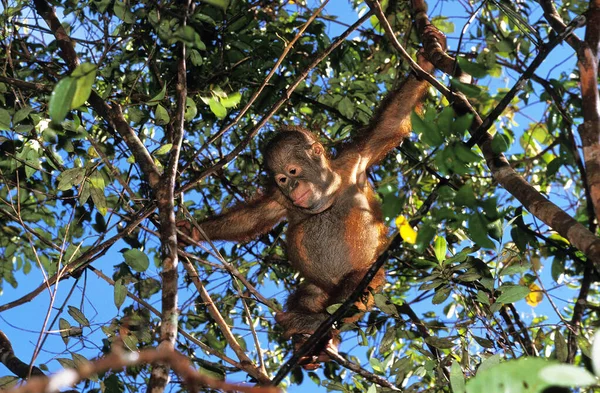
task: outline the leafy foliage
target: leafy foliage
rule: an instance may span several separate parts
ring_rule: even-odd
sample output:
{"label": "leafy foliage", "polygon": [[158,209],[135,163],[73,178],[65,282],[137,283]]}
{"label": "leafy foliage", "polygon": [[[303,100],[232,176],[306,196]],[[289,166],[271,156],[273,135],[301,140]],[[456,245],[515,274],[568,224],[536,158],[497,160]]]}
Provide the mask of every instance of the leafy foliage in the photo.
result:
{"label": "leafy foliage", "polygon": [[[307,67],[358,16],[349,6],[342,16],[333,5],[309,25],[248,111],[240,113],[300,28],[314,12],[312,5],[293,1],[237,1],[215,0],[198,2],[186,22],[177,2],[69,1],[56,4],[66,32],[73,38],[80,65],[71,72],[60,56],[59,42],[29,1],[14,0],[2,13],[0,102],[0,281],[3,291],[19,297],[31,292],[31,281],[45,289],[44,276],[64,280],[50,296],[66,305],[52,311],[48,348],[37,360],[46,368],[75,367],[83,360],[107,353],[118,336],[130,350],[156,345],[160,317],[154,309],[161,292],[160,227],[147,209],[154,206],[154,196],[128,144],[89,100],[94,93],[108,104],[119,103],[125,119],[159,168],[166,167],[173,147],[172,132],[177,116],[177,48],[187,47],[187,90],[184,143],[181,151],[177,201],[181,219],[184,205],[199,220],[254,196],[265,182],[260,151],[269,134],[280,124],[299,124],[317,130],[331,149],[368,123],[378,102],[408,71],[373,18],[313,69]],[[376,308],[356,324],[343,326],[343,355],[409,392],[435,388],[457,391],[536,391],[559,382],[555,377],[580,373],[567,387],[595,383],[582,367],[590,355],[590,336],[599,300],[596,281],[585,255],[526,211],[512,195],[497,187],[478,148],[468,147],[471,114],[458,114],[433,88],[421,112],[412,116],[415,135],[373,171],[371,179],[382,200],[385,218],[409,240],[387,262],[388,282],[383,294],[376,295]],[[506,152],[512,168],[579,222],[596,231],[585,190],[574,124],[581,123],[582,104],[573,51],[560,46],[492,126],[494,153]],[[276,308],[299,279],[286,262],[283,224],[265,236],[244,244],[189,249],[189,260],[244,353],[273,375],[288,357],[292,345],[282,338],[268,301]],[[479,113],[485,116],[496,106],[552,31],[535,1],[477,3],[477,10],[465,1],[439,7],[432,0],[430,6],[432,21],[449,35],[450,46],[461,68],[478,80],[473,85],[453,79],[447,85],[466,95]],[[195,289],[191,275],[180,269],[180,328],[188,334],[179,338],[177,347],[209,375],[251,381],[229,362],[234,356],[230,343]],[[295,369],[285,383],[348,392],[383,391],[369,380],[330,361],[319,373]],[[85,388],[114,392],[139,390],[147,381],[150,367],[133,367],[122,373],[107,373],[90,382]],[[388,18],[412,54],[420,44],[411,27],[408,2],[389,2]],[[292,83],[306,71],[307,76],[256,138],[250,133]],[[585,1],[563,2],[557,12],[566,21],[588,9]],[[26,304],[2,313],[14,326],[35,330],[16,315]],[[210,169],[243,143],[248,146],[215,172]],[[351,5],[362,15],[367,5],[356,0]],[[33,353],[33,344],[14,348]],[[47,306],[47,293],[36,298]],[[552,364],[553,372],[537,373]],[[67,294],[73,281],[77,290]]]}

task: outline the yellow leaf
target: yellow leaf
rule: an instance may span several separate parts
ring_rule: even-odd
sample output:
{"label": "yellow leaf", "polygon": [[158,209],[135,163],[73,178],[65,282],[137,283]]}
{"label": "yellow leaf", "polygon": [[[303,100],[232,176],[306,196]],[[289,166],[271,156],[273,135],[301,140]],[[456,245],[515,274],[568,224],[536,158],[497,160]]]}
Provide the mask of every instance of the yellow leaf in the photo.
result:
{"label": "yellow leaf", "polygon": [[543,294],[540,287],[538,286],[534,283],[533,283],[529,285],[529,288],[531,292],[527,295],[525,299],[527,303],[528,304],[533,307],[535,307],[539,305],[543,299]]}
{"label": "yellow leaf", "polygon": [[399,232],[402,237],[404,241],[410,244],[415,244],[417,236],[417,232],[411,227],[407,219],[403,216],[398,216],[395,220],[396,225],[399,230]]}

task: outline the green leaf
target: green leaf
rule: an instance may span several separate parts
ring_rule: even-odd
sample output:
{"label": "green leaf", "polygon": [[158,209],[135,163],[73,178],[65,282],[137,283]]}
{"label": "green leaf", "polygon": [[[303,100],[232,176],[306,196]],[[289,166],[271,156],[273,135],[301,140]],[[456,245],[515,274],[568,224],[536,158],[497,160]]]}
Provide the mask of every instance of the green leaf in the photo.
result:
{"label": "green leaf", "polygon": [[416,133],[420,135],[422,141],[430,146],[439,146],[444,143],[444,139],[438,128],[435,124],[429,122],[420,117],[414,110],[411,114],[411,121],[412,127]]}
{"label": "green leaf", "polygon": [[127,3],[122,1],[116,1],[114,5],[114,12],[117,17],[121,20],[126,23],[132,23],[135,21],[134,14],[131,12]]}
{"label": "green leaf", "polygon": [[100,190],[104,190],[105,188],[105,182],[103,177],[99,171],[95,171],[89,178],[89,181],[92,187]]}
{"label": "green leaf", "polygon": [[389,326],[384,335],[379,346],[379,354],[383,355],[389,351],[396,338],[396,327],[394,326]]}
{"label": "green leaf", "polygon": [[337,106],[337,107],[341,114],[347,118],[352,119],[354,116],[355,109],[354,104],[347,96],[344,96],[339,102]]}
{"label": "green leaf", "polygon": [[502,292],[500,296],[496,299],[496,303],[509,304],[523,299],[530,293],[530,289],[527,287],[519,285],[512,285],[510,286],[505,286],[502,288]]}
{"label": "green leaf", "polygon": [[[33,109],[29,106],[26,106],[16,112],[13,118],[13,123],[16,124],[20,123],[23,120],[29,116]],[[3,116],[0,116],[0,128],[2,123],[1,117]],[[10,120],[9,118],[9,122],[10,124]]]}
{"label": "green leaf", "polygon": [[465,206],[471,208],[475,208],[477,205],[477,201],[473,187],[473,183],[471,181],[467,181],[456,193],[454,200],[455,204],[459,206]]}
{"label": "green leaf", "polygon": [[173,144],[171,143],[169,143],[162,146],[155,151],[154,152],[153,154],[156,155],[162,155],[166,154],[171,151]]}
{"label": "green leaf", "polygon": [[560,386],[572,388],[579,387],[584,387],[596,384],[597,382],[596,378],[590,373],[582,367],[578,367],[573,365],[563,364],[550,364],[542,369],[539,374],[540,378],[549,384],[555,386]]}
{"label": "green leaf", "polygon": [[95,206],[102,215],[106,215],[106,214],[108,210],[106,200],[103,189],[91,186],[89,189],[92,200]]}
{"label": "green leaf", "polygon": [[186,110],[184,116],[185,121],[191,121],[196,117],[197,113],[197,107],[195,102],[192,98],[188,97],[186,99]]}
{"label": "green leaf", "polygon": [[193,49],[189,51],[189,56],[191,61],[193,65],[197,67],[202,65],[204,62],[204,61],[201,54],[197,50]]}
{"label": "green leaf", "polygon": [[138,249],[129,249],[123,253],[124,258],[126,263],[133,269],[138,272],[143,272],[147,270],[149,266],[149,259],[147,255]]}
{"label": "green leaf", "polygon": [[[568,350],[567,343],[564,337],[561,333],[559,329],[556,329],[555,332],[554,337],[556,357],[558,361],[562,363],[566,361],[568,354]],[[592,362],[594,361],[592,357]]]}
{"label": "green leaf", "polygon": [[152,106],[157,105],[158,103],[164,99],[166,92],[166,84],[164,84],[162,90],[148,102],[147,101],[147,105]]}
{"label": "green leaf", "polygon": [[71,104],[71,110],[82,106],[86,102],[90,95],[92,90],[92,86],[95,80],[97,70],[96,66],[90,63],[83,63],[76,68],[71,75],[71,77],[76,78],[76,89]]}
{"label": "green leaf", "polygon": [[494,136],[491,144],[492,150],[493,152],[497,154],[502,153],[508,150],[509,146],[509,142],[507,137],[501,133],[497,132]]}
{"label": "green leaf", "polygon": [[237,107],[241,100],[242,95],[238,92],[237,92],[230,94],[226,97],[220,99],[220,103],[226,108],[230,108]]}
{"label": "green leaf", "polygon": [[505,393],[536,393],[541,392],[550,385],[538,376],[540,371],[549,364],[545,359],[531,357],[513,360],[490,366],[478,371],[476,376],[468,381],[466,389],[467,393],[480,393],[484,392]]}
{"label": "green leaf", "polygon": [[396,307],[394,303],[392,303],[390,299],[386,296],[383,294],[375,294],[374,298],[376,306],[383,312],[390,315],[398,315],[398,312]]}
{"label": "green leaf", "polygon": [[73,360],[72,359],[64,358],[57,358],[56,360],[58,361],[61,366],[65,369],[75,369],[75,364]]}
{"label": "green leaf", "polygon": [[[600,330],[596,330],[593,338],[592,345],[590,351],[589,351],[593,370],[596,376],[600,376]],[[558,356],[558,346],[557,348],[557,358]],[[557,331],[558,333],[558,328]],[[564,336],[563,339],[564,341]]]}
{"label": "green leaf", "polygon": [[169,123],[170,119],[170,117],[167,111],[162,105],[158,104],[155,111],[155,121],[157,125],[163,125]]}
{"label": "green leaf", "polygon": [[224,11],[226,11],[230,3],[230,0],[202,0],[202,2],[215,6],[223,10]]}
{"label": "green leaf", "polygon": [[455,114],[454,109],[450,106],[445,106],[442,110],[438,116],[437,121],[438,128],[442,134],[446,137],[450,137],[452,134],[452,126],[454,119]]}
{"label": "green leaf", "polygon": [[524,273],[530,269],[532,265],[528,262],[524,261],[523,262],[519,261],[516,261],[505,267],[501,269],[498,275],[500,276],[511,275],[519,275]]}
{"label": "green leaf", "polygon": [[494,243],[488,238],[487,233],[487,220],[480,212],[475,212],[471,214],[468,220],[468,230],[469,236],[477,245],[481,247],[490,249],[494,249],[495,247]]}
{"label": "green leaf", "polygon": [[70,332],[71,324],[65,319],[60,317],[59,322],[59,326],[60,334],[66,346],[68,343],[70,335],[69,332]]}
{"label": "green leaf", "polygon": [[487,68],[481,64],[468,61],[465,57],[457,57],[458,63],[462,70],[469,74],[475,78],[482,78],[488,75]]}
{"label": "green leaf", "polygon": [[495,347],[494,346],[493,342],[485,338],[472,335],[473,339],[480,345],[485,348],[491,349]]}
{"label": "green leaf", "polygon": [[[17,387],[18,383],[21,382],[21,378],[12,376],[4,376],[0,377],[0,386],[2,387],[3,391],[11,391],[16,387]],[[46,365],[40,365],[40,369],[44,370],[42,371],[48,371],[41,368]]]}
{"label": "green leaf", "polygon": [[40,166],[40,157],[37,149],[33,148],[28,150],[25,157],[25,161],[27,165],[25,165],[25,169],[26,177],[29,178],[36,173]]}
{"label": "green leaf", "polygon": [[2,108],[0,108],[0,130],[4,130],[9,131],[11,128],[11,118],[10,114],[6,109]]}
{"label": "green leaf", "polygon": [[452,87],[464,94],[468,97],[473,98],[477,98],[481,96],[483,89],[479,86],[473,85],[460,82],[456,79],[452,79],[451,82]]}
{"label": "green leaf", "polygon": [[72,168],[64,171],[58,177],[59,182],[57,186],[58,190],[65,191],[71,189],[75,185],[79,185],[83,180],[85,176],[85,168]]}
{"label": "green leaf", "polygon": [[456,279],[463,282],[471,282],[479,280],[482,276],[478,273],[471,272],[473,273],[467,273],[460,275],[457,276]]}
{"label": "green leaf", "polygon": [[434,249],[437,261],[441,263],[446,259],[447,249],[447,242],[444,236],[438,236],[435,240],[434,245]]}
{"label": "green leaf", "polygon": [[501,363],[502,357],[500,354],[496,354],[488,357],[484,359],[481,363],[481,364],[477,370],[477,374],[481,373],[482,372],[487,369],[491,368]]}
{"label": "green leaf", "polygon": [[450,375],[450,382],[453,393],[463,393],[466,391],[465,380],[460,364],[454,359],[451,366]]}
{"label": "green leaf", "polygon": [[91,189],[92,188],[89,183],[90,182],[85,182],[81,188],[79,197],[79,201],[82,205],[86,203],[89,198],[91,194],[90,188]]}
{"label": "green leaf", "polygon": [[454,347],[455,345],[452,338],[445,337],[443,338],[432,336],[425,338],[425,342],[437,348],[442,349],[450,349]]}
{"label": "green leaf", "polygon": [[342,304],[340,303],[334,303],[336,304],[329,305],[326,309],[327,313],[332,314],[336,312]]}
{"label": "green leaf", "polygon": [[374,357],[373,357],[369,359],[369,362],[371,366],[375,372],[380,374],[384,372],[384,368],[380,360]]}
{"label": "green leaf", "polygon": [[69,305],[68,308],[68,312],[71,317],[82,326],[89,327],[90,325],[89,321],[88,320],[82,312],[77,308]]}
{"label": "green leaf", "polygon": [[477,301],[483,304],[490,305],[488,296],[487,295],[484,291],[480,290],[477,292],[476,299]]}
{"label": "green leaf", "polygon": [[466,164],[476,163],[481,161],[481,157],[469,148],[463,143],[458,143],[454,145],[454,150],[457,158],[462,162]]}
{"label": "green leaf", "polygon": [[444,302],[447,299],[451,292],[451,287],[443,287],[435,292],[434,296],[432,299],[432,303],[435,304],[440,304]]}
{"label": "green leaf", "polygon": [[61,123],[65,118],[71,107],[71,103],[73,102],[73,98],[77,89],[77,79],[70,77],[66,77],[58,82],[53,91],[49,103],[49,114],[53,123]]}
{"label": "green leaf", "polygon": [[591,359],[591,345],[587,338],[581,335],[577,335],[576,338],[577,344],[578,346],[581,350],[584,355],[590,357]]}
{"label": "green leaf", "polygon": [[185,43],[192,44],[194,43],[194,38],[197,33],[196,32],[193,27],[189,26],[190,25],[186,25],[184,26],[180,26],[176,32],[175,31],[174,37],[178,38]]}
{"label": "green leaf", "polygon": [[90,361],[88,359],[81,355],[73,352],[70,352],[76,368],[78,369],[82,366],[86,366],[89,365]]}
{"label": "green leaf", "polygon": [[474,118],[473,114],[470,113],[459,117],[454,121],[452,125],[453,133],[454,134],[458,136],[462,136],[470,127],[472,123]]}
{"label": "green leaf", "polygon": [[418,230],[416,242],[417,249],[421,254],[427,248],[433,239],[437,232],[437,228],[430,224],[426,223]]}
{"label": "green leaf", "polygon": [[127,294],[127,289],[123,282],[123,278],[116,280],[114,287],[114,303],[118,310],[119,309],[120,309],[123,304]]}
{"label": "green leaf", "polygon": [[227,113],[227,111],[225,107],[218,101],[214,98],[212,96],[209,100],[209,105],[210,109],[214,115],[218,117],[216,118],[222,119],[226,117]]}

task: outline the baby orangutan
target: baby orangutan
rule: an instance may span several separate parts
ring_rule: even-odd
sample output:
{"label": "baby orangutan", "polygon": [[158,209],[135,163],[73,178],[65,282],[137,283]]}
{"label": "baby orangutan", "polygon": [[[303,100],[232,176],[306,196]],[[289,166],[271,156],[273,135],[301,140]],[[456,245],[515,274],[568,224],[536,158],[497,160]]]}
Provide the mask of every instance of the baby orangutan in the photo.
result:
{"label": "baby orangutan", "polygon": [[[266,232],[283,219],[288,220],[287,239],[287,255],[294,269],[299,272],[304,280],[288,298],[283,312],[276,313],[275,319],[284,329],[286,338],[295,337],[296,348],[304,342],[328,316],[326,308],[348,298],[387,244],[387,229],[384,224],[380,204],[367,178],[367,171],[400,143],[411,132],[410,119],[411,111],[422,99],[428,85],[412,75],[384,99],[369,125],[353,140],[343,147],[335,157],[330,157],[313,133],[301,127],[288,127],[279,131],[268,144],[264,155],[266,167],[272,178],[272,185],[263,195],[249,202],[236,206],[222,214],[205,220],[199,224],[209,240],[246,241]],[[305,369],[316,369],[321,361],[329,360],[324,352],[325,348],[336,350],[339,343],[339,336],[334,331],[328,341],[312,355],[300,360]],[[373,306],[373,298],[370,293],[380,291],[385,281],[385,273],[381,269],[370,283],[370,292],[354,305],[363,313]],[[196,241],[204,240],[197,229],[186,223],[182,225]],[[419,65],[430,73],[433,66],[420,56]],[[358,314],[344,321],[349,322],[358,320],[362,315]]]}

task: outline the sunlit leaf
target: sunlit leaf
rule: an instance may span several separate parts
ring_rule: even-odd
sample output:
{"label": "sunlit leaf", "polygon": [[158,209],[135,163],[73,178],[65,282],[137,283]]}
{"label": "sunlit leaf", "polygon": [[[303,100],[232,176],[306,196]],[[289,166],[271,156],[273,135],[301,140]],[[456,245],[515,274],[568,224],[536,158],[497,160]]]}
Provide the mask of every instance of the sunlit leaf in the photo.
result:
{"label": "sunlit leaf", "polygon": [[216,118],[222,119],[226,117],[227,113],[227,111],[225,107],[218,101],[214,98],[210,98],[209,101],[209,105],[210,109],[214,115],[218,117]]}
{"label": "sunlit leaf", "polygon": [[197,115],[197,108],[196,104],[192,98],[188,97],[186,99],[186,109],[185,113],[184,118],[187,121],[192,121]]}
{"label": "sunlit leaf", "polygon": [[525,297],[526,303],[533,307],[536,307],[542,302],[543,298],[543,294],[540,287],[534,283],[533,283],[529,285],[529,288],[531,292]]}
{"label": "sunlit leaf", "polygon": [[436,258],[440,263],[444,261],[446,259],[447,249],[447,243],[446,239],[442,236],[438,236],[435,240],[434,245],[434,250],[436,257]]}
{"label": "sunlit leaf", "polygon": [[459,363],[453,359],[450,371],[450,383],[453,393],[464,393],[466,390],[464,374],[463,375],[462,369]]}
{"label": "sunlit leaf", "polygon": [[170,119],[170,117],[167,111],[162,105],[158,104],[156,107],[155,114],[155,118],[156,124],[161,125],[163,125],[169,123]]}
{"label": "sunlit leaf", "polygon": [[220,99],[220,103],[226,108],[232,108],[237,106],[240,102],[242,97],[240,93],[239,92],[235,92],[230,94],[226,97]]}
{"label": "sunlit leaf", "polygon": [[584,368],[566,364],[552,364],[543,368],[540,372],[540,378],[549,384],[555,386],[561,386],[574,388],[577,387],[584,387],[598,383],[597,382],[596,378]]}
{"label": "sunlit leaf", "polygon": [[49,113],[50,117],[54,123],[59,123],[63,121],[71,108],[71,104],[77,88],[77,79],[70,77],[66,77],[61,80],[58,83],[55,87],[50,98],[49,105]]}
{"label": "sunlit leaf", "polygon": [[407,219],[403,216],[398,216],[395,220],[396,225],[398,228],[401,236],[404,241],[410,244],[415,244],[417,236],[417,232],[411,227]]}
{"label": "sunlit leaf", "polygon": [[156,150],[153,154],[156,155],[162,155],[166,154],[172,150],[173,144],[171,143],[167,143]]}
{"label": "sunlit leaf", "polygon": [[76,89],[71,104],[71,110],[82,106],[86,102],[90,95],[92,90],[92,86],[96,77],[96,66],[90,63],[82,63],[73,72],[70,76],[76,79]]}
{"label": "sunlit leaf", "polygon": [[596,376],[600,376],[600,330],[596,330],[593,339],[592,345],[590,350],[592,365],[594,372]]}

